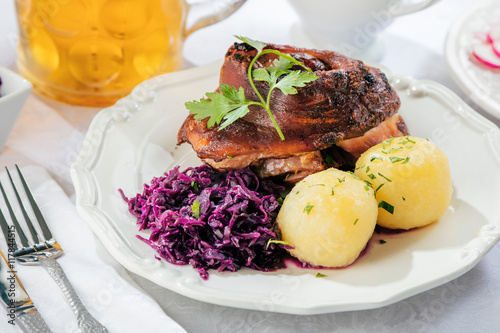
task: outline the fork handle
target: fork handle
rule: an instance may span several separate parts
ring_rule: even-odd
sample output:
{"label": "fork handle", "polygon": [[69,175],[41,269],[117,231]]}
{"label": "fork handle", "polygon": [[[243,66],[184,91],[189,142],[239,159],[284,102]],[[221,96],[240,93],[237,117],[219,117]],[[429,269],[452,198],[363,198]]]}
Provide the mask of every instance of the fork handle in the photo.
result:
{"label": "fork handle", "polygon": [[83,333],[92,332],[108,332],[106,328],[95,319],[87,310],[83,304],[67,278],[62,268],[56,260],[56,259],[50,257],[40,261],[43,266],[60,288],[72,309],[77,319],[78,323],[79,331]]}

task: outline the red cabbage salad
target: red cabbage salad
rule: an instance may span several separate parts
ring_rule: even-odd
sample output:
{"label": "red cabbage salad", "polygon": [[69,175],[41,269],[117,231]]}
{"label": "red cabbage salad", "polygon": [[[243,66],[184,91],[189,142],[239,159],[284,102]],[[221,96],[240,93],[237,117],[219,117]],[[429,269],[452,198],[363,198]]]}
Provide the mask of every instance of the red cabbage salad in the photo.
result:
{"label": "red cabbage salad", "polygon": [[153,178],[150,184],[145,184],[142,194],[138,193],[135,197],[129,198],[120,190],[121,194],[128,204],[129,212],[136,217],[139,230],[151,229],[151,233],[148,239],[138,235],[136,236],[155,249],[159,260],[163,259],[170,263],[178,265],[192,265],[204,280],[208,279],[210,269],[236,271],[243,267],[247,267],[261,271],[272,271],[285,267],[286,245],[272,241],[277,239],[275,221],[280,205],[280,194],[285,188],[268,180],[261,180],[248,168],[223,172],[219,172],[205,165],[189,168],[181,172],[178,166],[162,176]]}

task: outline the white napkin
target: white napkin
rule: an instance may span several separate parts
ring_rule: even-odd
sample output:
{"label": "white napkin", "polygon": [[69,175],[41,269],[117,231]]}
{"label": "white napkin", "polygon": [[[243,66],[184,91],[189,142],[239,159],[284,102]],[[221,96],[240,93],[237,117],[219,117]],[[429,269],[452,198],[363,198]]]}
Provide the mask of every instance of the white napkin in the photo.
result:
{"label": "white napkin", "polygon": [[[63,249],[65,254],[57,260],[59,262],[83,303],[94,317],[108,328],[109,332],[186,332],[182,328],[164,313],[162,309],[131,280],[124,268],[113,259],[90,229],[79,217],[73,204],[64,192],[42,167],[29,166],[21,169],[52,233]],[[27,291],[50,328],[55,332],[64,332],[73,333],[78,331],[76,319],[58,286],[41,266],[22,266],[17,264],[18,275]],[[0,332],[20,332],[19,327],[8,324],[6,316],[0,316]],[[4,171],[0,175],[4,188],[11,189]],[[7,247],[2,233],[0,237],[0,246],[6,254]],[[3,198],[0,198],[0,205],[5,215],[9,215],[4,208]],[[11,174],[16,175],[13,167]]]}

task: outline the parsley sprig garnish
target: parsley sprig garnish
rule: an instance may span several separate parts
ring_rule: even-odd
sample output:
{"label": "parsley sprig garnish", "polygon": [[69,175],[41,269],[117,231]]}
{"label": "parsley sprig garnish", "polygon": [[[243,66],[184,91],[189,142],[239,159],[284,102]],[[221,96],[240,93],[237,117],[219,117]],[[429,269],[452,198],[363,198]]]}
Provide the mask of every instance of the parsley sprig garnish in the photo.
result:
{"label": "parsley sprig garnish", "polygon": [[[278,88],[284,95],[292,95],[298,92],[296,88],[301,87],[319,78],[312,71],[301,62],[287,54],[271,49],[264,50],[266,44],[246,37],[235,36],[235,37],[256,49],[258,53],[251,61],[248,68],[248,78],[251,86],[259,100],[255,101],[248,100],[245,96],[245,90],[241,87],[237,88],[226,84],[220,84],[220,92],[212,92],[206,93],[207,99],[203,98],[199,101],[186,102],[185,105],[191,114],[193,114],[195,119],[200,120],[208,118],[207,129],[216,125],[220,125],[219,129],[220,131],[248,113],[250,105],[259,106],[266,110],[280,138],[284,140],[285,138],[274,116],[270,107],[270,101],[273,90]],[[255,63],[262,55],[271,53],[279,56],[270,67],[253,69]],[[257,89],[253,80],[263,81],[269,83],[269,90],[265,99]],[[299,70],[292,70],[294,64],[304,68],[305,71]]]}

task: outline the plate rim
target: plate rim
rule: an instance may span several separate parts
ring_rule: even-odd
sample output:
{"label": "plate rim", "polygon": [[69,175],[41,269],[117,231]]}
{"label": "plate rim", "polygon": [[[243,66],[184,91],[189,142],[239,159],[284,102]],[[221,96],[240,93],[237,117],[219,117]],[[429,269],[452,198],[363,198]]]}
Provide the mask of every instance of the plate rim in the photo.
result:
{"label": "plate rim", "polygon": [[[129,105],[135,105],[154,100],[154,89],[158,89],[166,85],[216,73],[220,66],[221,60],[207,65],[177,72],[162,75],[144,82],[137,86],[130,95],[125,97],[112,106],[101,110],[92,121],[89,127],[80,152],[70,168],[70,173],[75,187],[77,211],[84,221],[88,224],[104,246],[117,261],[127,269],[159,285],[182,295],[201,301],[226,306],[256,310],[262,310],[247,302],[235,300],[231,298],[221,296],[208,300],[196,291],[185,287],[180,290],[170,288],[161,283],[162,274],[151,276],[146,274],[154,271],[157,266],[154,257],[147,263],[149,272],[130,260],[131,253],[120,251],[108,237],[106,227],[102,224],[106,217],[103,211],[95,211],[93,204],[97,203],[99,198],[99,191],[91,191],[92,184],[95,180],[91,170],[95,163],[102,147],[103,137],[111,123],[118,121],[126,121],[130,115],[127,109]],[[293,308],[280,304],[270,311],[276,312],[301,315],[307,315],[378,308],[394,303],[443,284],[460,276],[475,266],[495,245],[500,239],[500,219],[495,225],[498,229],[493,235],[493,240],[489,242],[483,242],[468,264],[443,278],[433,280],[419,286],[384,297],[378,298],[370,302],[366,301],[351,304],[335,305],[316,304]],[[500,131],[496,125],[476,112],[448,88],[436,82],[427,80],[416,80],[408,76],[393,75],[390,71],[385,74],[399,87],[407,87],[412,93],[419,94],[425,93],[442,94],[460,107],[461,116],[466,117],[489,138],[497,163],[500,165]],[[426,89],[429,91],[422,91],[422,87]],[[482,237],[478,235],[475,239]]]}

